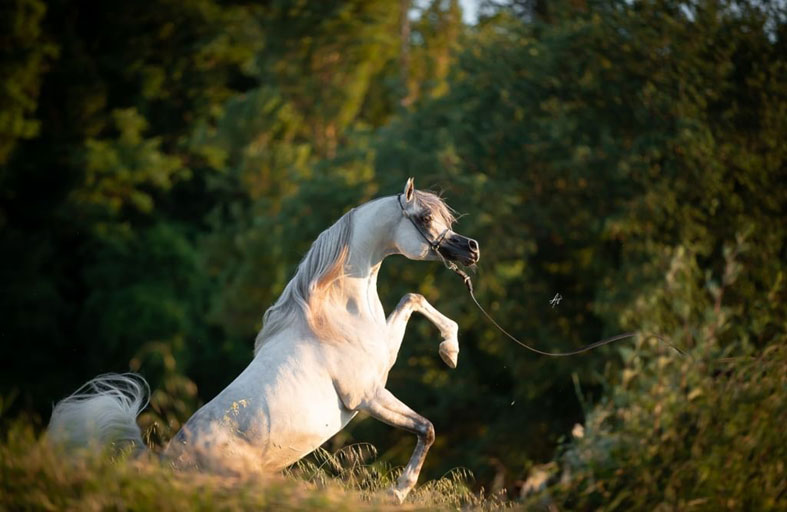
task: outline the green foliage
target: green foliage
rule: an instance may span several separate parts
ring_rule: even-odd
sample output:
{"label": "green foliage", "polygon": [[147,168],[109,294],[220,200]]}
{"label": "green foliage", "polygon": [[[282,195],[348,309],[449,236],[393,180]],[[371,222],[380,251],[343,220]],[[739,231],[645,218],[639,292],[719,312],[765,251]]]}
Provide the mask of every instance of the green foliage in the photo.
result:
{"label": "green foliage", "polygon": [[[477,295],[506,328],[544,350],[569,350],[629,328],[649,335],[572,359],[539,359],[509,343],[473,309],[460,282],[440,266],[390,259],[379,278],[384,305],[391,309],[405,292],[419,292],[460,325],[460,368],[447,371],[437,355],[437,330],[414,318],[389,384],[393,392],[436,424],[437,438],[423,472],[433,479],[458,466],[473,469],[475,486],[515,495],[532,466],[555,460],[555,449],[578,422],[586,421],[585,437],[565,445],[553,465],[569,476],[549,491],[554,499],[575,508],[770,506],[778,485],[776,434],[783,409],[776,390],[786,327],[787,191],[787,28],[783,4],[766,2],[639,0],[508,2],[473,27],[462,26],[458,1],[433,0],[410,11],[408,39],[401,2],[349,0],[340,2],[193,0],[95,4],[88,17],[75,2],[19,0],[1,8],[0,62],[0,325],[0,410],[46,416],[53,402],[98,372],[135,370],[148,377],[155,391],[151,407],[141,419],[154,443],[165,442],[199,404],[210,399],[247,365],[263,311],[276,299],[314,238],[346,210],[371,198],[397,193],[410,175],[419,187],[439,190],[463,216],[455,229],[480,241],[483,255],[475,275]],[[344,443],[369,440],[381,448],[381,465],[399,466],[412,452],[413,436],[371,421],[357,421],[328,444],[334,452]],[[739,478],[750,478],[760,497],[734,486],[719,495],[737,501],[714,501],[724,465],[712,459],[726,450]],[[365,490],[381,484],[364,464],[325,473]],[[445,489],[422,504],[485,507],[458,488]],[[699,430],[709,421],[756,425],[756,435]],[[690,352],[696,361],[680,360],[656,344],[654,334]],[[131,487],[145,496],[181,485],[167,475],[158,488]],[[91,486],[62,481],[73,499]],[[763,467],[742,468],[748,453],[761,457]],[[32,446],[20,436],[3,445],[8,450]],[[761,396],[767,416],[743,402]],[[720,368],[713,358],[750,357]],[[321,463],[301,469],[322,481]],[[751,440],[768,451],[743,450]],[[553,308],[548,301],[558,292],[565,298]]]}
{"label": "green foliage", "polygon": [[[563,476],[545,492],[548,499],[567,509],[628,510],[635,509],[696,510],[783,510],[787,503],[784,495],[787,453],[780,425],[787,421],[787,354],[785,340],[781,340],[753,356],[716,359],[713,351],[700,358],[677,359],[669,357],[655,358],[647,363],[633,362],[627,366],[627,380],[589,413],[584,430],[568,445],[561,457]],[[543,495],[532,500],[536,503],[544,501]]]}
{"label": "green foliage", "polygon": [[[783,138],[787,128],[771,116],[785,109],[783,28],[771,28],[776,19],[752,4],[742,8],[702,2],[689,13],[668,2],[591,4],[585,12],[570,12],[552,24],[526,24],[502,14],[478,28],[473,45],[460,55],[449,93],[385,129],[377,148],[375,168],[389,190],[408,172],[418,169],[420,183],[445,185],[450,204],[471,214],[461,220],[460,231],[478,236],[483,253],[476,280],[477,295],[510,330],[542,348],[565,351],[627,329],[659,334],[680,347],[691,348],[708,339],[737,354],[753,345],[762,348],[784,333],[784,234],[785,149],[766,142]],[[447,433],[447,445],[473,460],[495,457],[511,469],[549,458],[543,451],[582,418],[570,381],[575,373],[593,398],[621,378],[614,347],[571,360],[534,360],[469,311],[460,286],[440,282],[447,294],[428,293],[449,316],[462,319],[464,347],[459,370],[424,403],[465,403],[463,428]],[[427,350],[406,345],[401,356],[426,369]],[[429,279],[414,270],[406,286]],[[549,301],[559,291],[565,300],[552,309]]]}
{"label": "green foliage", "polygon": [[601,402],[586,411],[585,427],[574,431],[574,438],[563,446],[558,459],[561,477],[539,495],[530,498],[530,504],[558,503],[570,509],[626,510],[636,509],[761,510],[783,510],[787,504],[785,493],[787,451],[780,427],[787,419],[787,339],[782,333],[761,350],[744,340],[731,344],[729,336],[740,332],[741,320],[733,321],[737,307],[724,305],[723,297],[734,295],[738,283],[749,272],[744,263],[748,244],[742,235],[735,245],[724,249],[726,263],[721,284],[709,281],[698,287],[696,256],[683,249],[674,254],[663,288],[657,290],[647,308],[659,312],[647,322],[646,329],[675,327],[671,339],[680,339],[689,325],[695,345],[686,357],[678,358],[658,345],[654,337],[645,335],[638,342],[637,351],[620,349],[625,363],[620,382],[606,393]]}
{"label": "green foliage", "polygon": [[[57,55],[57,46],[48,40],[42,29],[41,24],[46,12],[46,4],[38,0],[14,0],[0,10],[0,74],[3,78],[3,85],[0,89],[0,165],[4,164],[13,150],[18,139],[31,139],[39,133],[40,124],[34,115],[38,102],[38,97],[41,85],[41,75],[46,71],[49,61]],[[5,176],[0,173],[0,181]]]}
{"label": "green foliage", "polygon": [[154,207],[152,196],[146,192],[146,188],[158,189],[165,191],[171,188],[175,180],[188,178],[189,174],[183,167],[179,158],[168,155],[161,151],[161,138],[143,138],[142,134],[147,126],[146,120],[134,109],[120,109],[113,112],[114,123],[119,134],[116,140],[100,140],[89,138],[85,143],[84,170],[84,184],[75,191],[73,200],[85,207],[95,206],[101,207],[111,213],[117,213],[122,207],[133,208],[144,213],[150,213]]}

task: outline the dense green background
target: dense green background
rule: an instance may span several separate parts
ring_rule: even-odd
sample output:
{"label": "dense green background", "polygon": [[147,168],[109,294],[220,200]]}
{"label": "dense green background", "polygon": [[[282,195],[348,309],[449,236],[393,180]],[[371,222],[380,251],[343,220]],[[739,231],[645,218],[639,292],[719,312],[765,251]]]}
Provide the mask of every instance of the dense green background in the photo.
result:
{"label": "dense green background", "polygon": [[[753,435],[758,456],[739,456],[741,467],[759,463],[774,485],[752,480],[745,486],[785,500],[785,443],[779,433],[787,422],[785,345],[787,282],[787,15],[784,2],[713,0],[537,0],[484,3],[478,25],[465,26],[457,1],[350,0],[336,2],[179,0],[128,2],[13,0],[0,9],[0,407],[5,418],[31,412],[45,424],[52,403],[98,372],[139,370],[157,391],[142,421],[153,441],[166,440],[193,410],[229,383],[249,361],[263,311],[273,302],[316,235],[349,208],[380,195],[396,194],[410,175],[419,187],[439,190],[463,216],[456,230],[479,240],[483,255],[475,277],[478,297],[507,328],[544,349],[565,351],[627,329],[659,334],[692,354],[682,359],[647,336],[575,358],[547,359],[525,352],[493,330],[472,306],[460,282],[439,265],[392,259],[383,267],[379,292],[388,309],[407,291],[418,291],[460,324],[461,362],[452,372],[437,357],[438,332],[421,318],[413,320],[389,384],[394,393],[434,422],[438,436],[423,473],[433,478],[456,466],[468,467],[487,490],[505,486],[514,496],[534,466],[553,460],[579,480],[556,494],[571,507],[655,505],[650,493],[672,499],[718,493],[712,486],[670,489],[670,472],[657,469],[709,453],[712,430],[693,423],[762,425]],[[404,463],[414,443],[411,435],[362,419],[328,443],[333,449],[351,441],[372,441],[394,463]],[[753,384],[770,409],[738,407],[735,395],[709,396],[729,382]],[[781,355],[765,371],[733,362],[766,353]],[[729,433],[711,441],[736,451],[741,437]],[[566,444],[576,423],[587,423],[588,435]],[[679,432],[682,444],[666,455],[657,450]],[[636,440],[652,441],[652,458],[630,457],[644,448]],[[599,487],[599,478],[619,478],[623,466],[630,479]],[[710,462],[693,473],[720,471],[723,463]],[[565,298],[553,308],[548,301],[558,292]],[[620,493],[633,484],[643,496]],[[722,416],[702,420],[704,409]]]}

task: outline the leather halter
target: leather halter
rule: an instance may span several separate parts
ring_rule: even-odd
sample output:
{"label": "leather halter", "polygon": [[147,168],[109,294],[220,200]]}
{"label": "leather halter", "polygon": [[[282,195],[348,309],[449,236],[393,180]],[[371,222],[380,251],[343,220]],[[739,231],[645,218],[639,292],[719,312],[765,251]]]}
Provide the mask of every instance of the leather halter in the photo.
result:
{"label": "leather halter", "polygon": [[397,197],[398,202],[403,214],[413,225],[432,250],[439,255],[439,249],[444,240],[447,233],[450,229],[446,228],[435,240],[430,240],[429,236],[422,228],[419,223],[414,220],[412,216],[408,214],[402,201],[402,192]]}

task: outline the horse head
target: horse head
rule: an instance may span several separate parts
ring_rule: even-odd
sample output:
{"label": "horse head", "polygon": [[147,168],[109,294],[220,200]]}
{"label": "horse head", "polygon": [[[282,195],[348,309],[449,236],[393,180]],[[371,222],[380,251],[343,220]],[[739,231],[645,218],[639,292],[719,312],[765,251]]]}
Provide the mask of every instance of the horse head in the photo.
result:
{"label": "horse head", "polygon": [[400,253],[413,260],[446,260],[468,266],[477,263],[480,257],[480,249],[476,240],[454,232],[451,228],[456,219],[451,209],[435,194],[414,189],[414,179],[409,177],[402,193],[397,198],[403,215],[401,221],[397,224],[394,235],[394,242]]}

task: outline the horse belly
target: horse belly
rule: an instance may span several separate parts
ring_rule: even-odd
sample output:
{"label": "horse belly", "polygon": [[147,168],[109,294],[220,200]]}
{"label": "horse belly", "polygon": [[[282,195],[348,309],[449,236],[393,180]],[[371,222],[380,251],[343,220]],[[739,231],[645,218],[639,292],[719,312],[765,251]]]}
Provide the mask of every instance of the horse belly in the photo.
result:
{"label": "horse belly", "polygon": [[269,398],[268,403],[270,418],[270,430],[266,445],[263,466],[273,470],[283,469],[315,450],[346,426],[356,413],[348,410],[344,407],[330,379],[305,379],[292,386],[280,386]]}
{"label": "horse belly", "polygon": [[262,353],[220,394],[194,414],[168,447],[167,452],[177,465],[242,473],[252,470],[274,471],[283,469],[314,450],[343,428],[356,415],[344,407],[329,375],[322,367],[312,351],[288,349],[286,356],[276,352],[274,345],[266,353]]}

